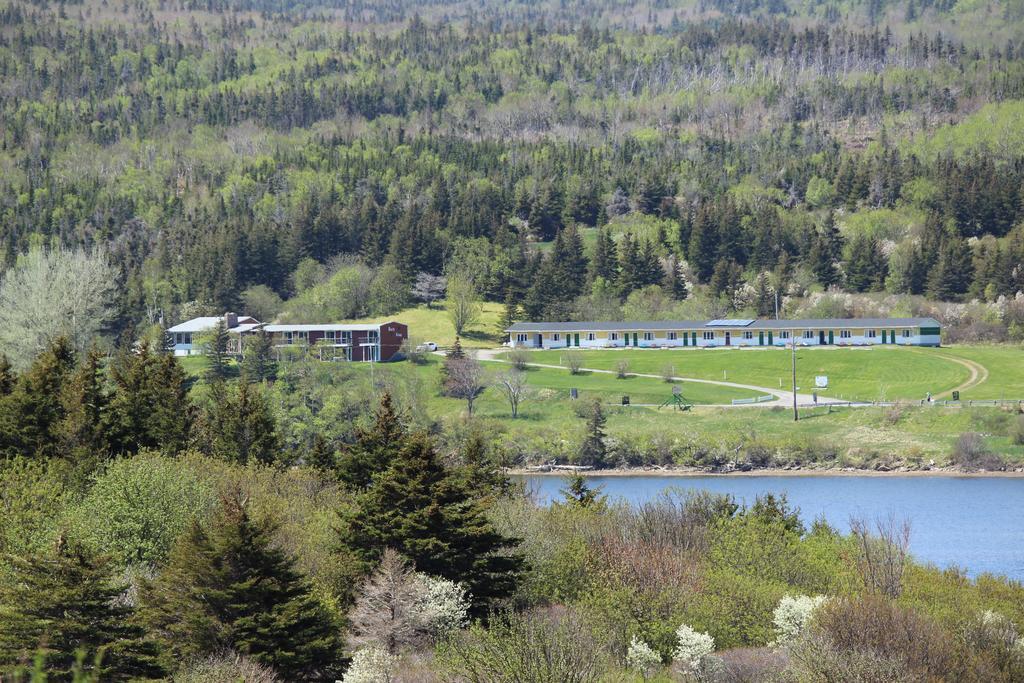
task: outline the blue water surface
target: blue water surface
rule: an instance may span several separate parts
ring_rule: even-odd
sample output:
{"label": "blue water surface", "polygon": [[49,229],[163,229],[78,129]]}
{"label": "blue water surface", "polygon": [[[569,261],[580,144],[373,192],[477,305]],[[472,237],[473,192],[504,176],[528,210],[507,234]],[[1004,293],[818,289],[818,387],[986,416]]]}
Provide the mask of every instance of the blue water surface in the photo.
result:
{"label": "blue water surface", "polygon": [[[609,498],[635,503],[648,501],[667,488],[699,489],[732,495],[738,502],[752,503],[757,495],[769,492],[786,494],[791,504],[800,509],[801,517],[808,526],[814,519],[822,517],[831,525],[846,533],[852,516],[872,521],[894,515],[899,520],[908,519],[911,524],[911,551],[916,559],[942,567],[963,567],[972,578],[983,573],[1000,574],[1018,580],[1024,580],[1024,478],[992,477],[898,476],[648,476],[588,477],[590,486],[601,486]],[[558,497],[565,480],[551,476],[526,476],[527,487],[543,502]]]}

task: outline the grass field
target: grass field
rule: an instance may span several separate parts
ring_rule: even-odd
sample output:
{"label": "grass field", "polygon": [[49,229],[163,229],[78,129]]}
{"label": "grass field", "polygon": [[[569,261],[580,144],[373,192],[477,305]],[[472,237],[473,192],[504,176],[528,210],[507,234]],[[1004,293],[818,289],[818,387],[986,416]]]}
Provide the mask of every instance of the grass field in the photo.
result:
{"label": "grass field", "polygon": [[[432,341],[444,347],[453,345],[455,337],[455,331],[446,311],[442,309],[443,302],[439,302],[430,310],[424,305],[406,309],[389,316],[342,321],[346,323],[381,322],[385,320],[394,320],[408,325],[411,338],[419,342]],[[499,329],[503,306],[498,303],[483,303],[483,308],[479,321],[467,329],[460,342],[467,348],[489,348],[499,345],[504,337],[504,332]]]}
{"label": "grass field", "polygon": [[[929,391],[934,395],[957,387],[970,378],[969,369],[930,349],[872,348],[831,348],[824,349],[799,349],[797,353],[797,385],[802,392],[814,391],[814,378],[822,374],[829,377],[829,387],[821,394],[838,398],[869,401],[874,400],[923,399]],[[721,380],[778,389],[791,387],[791,351],[783,349],[645,350],[582,350],[584,367],[599,369],[614,369],[622,359],[628,360],[632,373],[660,374],[664,366],[672,365],[677,376],[714,380]],[[564,365],[563,350],[531,351],[531,359],[538,363]]]}
{"label": "grass field", "polygon": [[1024,398],[1024,347],[1002,345],[1000,346],[964,346],[946,347],[935,350],[936,354],[972,361],[984,367],[987,372],[985,379],[978,385],[962,392],[961,399],[999,399],[1006,398],[1015,399]]}

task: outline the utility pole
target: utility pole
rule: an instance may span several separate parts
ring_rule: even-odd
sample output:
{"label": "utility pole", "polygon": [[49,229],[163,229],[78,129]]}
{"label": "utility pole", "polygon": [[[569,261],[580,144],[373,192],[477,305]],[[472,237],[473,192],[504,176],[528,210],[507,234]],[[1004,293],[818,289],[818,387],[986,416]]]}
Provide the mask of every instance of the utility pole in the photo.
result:
{"label": "utility pole", "polygon": [[790,334],[792,349],[792,385],[793,411],[794,421],[798,421],[797,391],[796,374],[796,362],[797,358],[796,353],[796,343],[795,330],[791,330]]}

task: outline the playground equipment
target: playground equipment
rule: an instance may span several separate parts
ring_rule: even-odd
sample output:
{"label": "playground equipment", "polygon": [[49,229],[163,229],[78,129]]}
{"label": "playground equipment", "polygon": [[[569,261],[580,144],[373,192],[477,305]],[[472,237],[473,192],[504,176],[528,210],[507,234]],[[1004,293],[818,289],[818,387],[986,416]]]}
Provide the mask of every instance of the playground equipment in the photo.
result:
{"label": "playground equipment", "polygon": [[680,411],[690,411],[692,407],[692,404],[686,402],[682,395],[681,387],[678,385],[674,385],[672,391],[672,396],[663,403],[659,408],[672,407]]}

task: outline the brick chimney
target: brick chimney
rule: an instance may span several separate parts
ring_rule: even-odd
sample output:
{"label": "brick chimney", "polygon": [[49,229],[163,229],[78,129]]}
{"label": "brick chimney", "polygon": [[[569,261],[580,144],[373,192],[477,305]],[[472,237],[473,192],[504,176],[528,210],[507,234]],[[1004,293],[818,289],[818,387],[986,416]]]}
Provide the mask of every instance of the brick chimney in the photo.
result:
{"label": "brick chimney", "polygon": [[232,312],[228,312],[223,315],[226,329],[232,329],[238,325],[238,317],[236,313]]}

